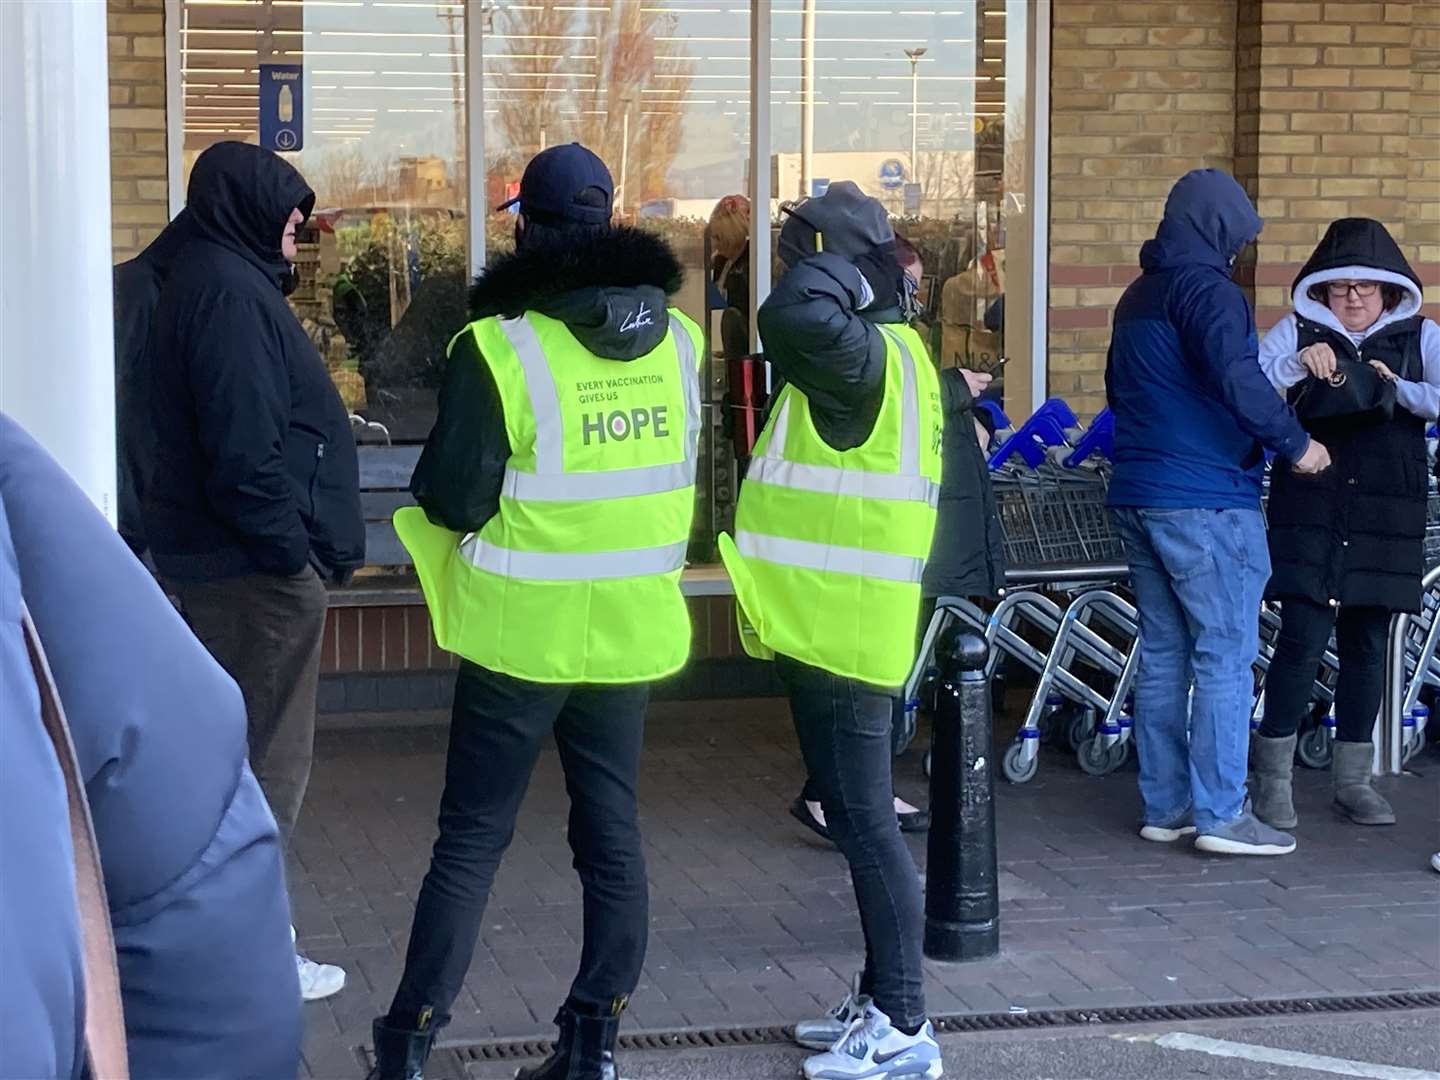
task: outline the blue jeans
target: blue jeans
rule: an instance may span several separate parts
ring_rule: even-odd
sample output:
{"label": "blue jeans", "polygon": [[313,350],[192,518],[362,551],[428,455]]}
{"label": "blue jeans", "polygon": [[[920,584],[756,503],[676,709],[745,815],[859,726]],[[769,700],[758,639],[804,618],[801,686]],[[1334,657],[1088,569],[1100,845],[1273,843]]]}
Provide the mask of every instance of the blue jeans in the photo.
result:
{"label": "blue jeans", "polygon": [[1135,685],[1135,729],[1146,824],[1166,825],[1192,806],[1197,829],[1203,833],[1234,820],[1244,813],[1250,718],[1254,691],[1252,667],[1257,655],[1259,609],[1271,571],[1264,520],[1258,510],[1116,508],[1113,516],[1126,550],[1139,613],[1140,655]]}

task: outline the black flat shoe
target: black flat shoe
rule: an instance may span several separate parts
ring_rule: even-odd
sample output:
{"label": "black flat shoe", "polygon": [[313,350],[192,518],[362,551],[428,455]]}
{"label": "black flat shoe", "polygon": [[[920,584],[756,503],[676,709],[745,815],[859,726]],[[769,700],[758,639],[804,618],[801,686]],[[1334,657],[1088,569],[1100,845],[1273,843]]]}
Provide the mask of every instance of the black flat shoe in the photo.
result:
{"label": "black flat shoe", "polygon": [[929,830],[931,823],[931,816],[929,812],[924,810],[917,810],[910,813],[900,813],[896,815],[901,833],[923,833]]}
{"label": "black flat shoe", "polygon": [[790,814],[803,825],[828,842],[833,842],[827,826],[819,820],[811,813],[805,800],[798,796],[790,806]]}

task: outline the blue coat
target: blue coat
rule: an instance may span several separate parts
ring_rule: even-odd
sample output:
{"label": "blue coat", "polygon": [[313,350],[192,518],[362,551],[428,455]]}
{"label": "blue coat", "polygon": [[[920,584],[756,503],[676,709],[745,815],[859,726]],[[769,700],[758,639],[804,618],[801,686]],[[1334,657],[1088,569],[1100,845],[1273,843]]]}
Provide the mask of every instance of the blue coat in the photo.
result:
{"label": "blue coat", "polygon": [[1303,454],[1309,440],[1292,411],[1274,391],[1258,364],[1258,341],[1252,312],[1245,296],[1230,274],[1238,253],[1258,236],[1263,224],[1242,188],[1231,176],[1217,170],[1195,170],[1172,188],[1156,237],[1141,248],[1142,275],[1126,290],[1116,309],[1106,375],[1107,396],[1116,421],[1115,466],[1109,497],[1113,506],[1210,509],[1259,509],[1265,448],[1291,461]]}
{"label": "blue coat", "polygon": [[[0,502],[12,543],[0,551],[0,566],[9,560],[49,659],[67,716],[95,824],[116,942],[133,1077],[189,1080],[294,1077],[298,1068],[301,1034],[301,1009],[282,860],[274,821],[246,761],[246,717],[240,690],[197,641],[145,569],[59,466],[14,421],[0,413]],[[37,1007],[58,1018],[74,1016],[62,971],[45,989],[44,1003],[24,1003],[27,988],[10,979],[8,954],[0,1007],[7,1028],[0,1049],[0,1075],[10,1076],[11,1024]],[[0,789],[10,794],[12,730],[26,731],[34,680],[6,689]],[[70,935],[61,921],[37,920],[30,926],[57,958],[71,952]],[[10,637],[13,580],[0,607],[0,634]],[[49,1040],[52,1031],[39,1025],[14,1034],[25,1040]],[[67,1025],[53,1035],[59,1055],[74,1041]],[[3,877],[11,879],[17,850],[6,844]],[[24,711],[8,707],[17,691]],[[6,674],[15,663],[5,649]]]}

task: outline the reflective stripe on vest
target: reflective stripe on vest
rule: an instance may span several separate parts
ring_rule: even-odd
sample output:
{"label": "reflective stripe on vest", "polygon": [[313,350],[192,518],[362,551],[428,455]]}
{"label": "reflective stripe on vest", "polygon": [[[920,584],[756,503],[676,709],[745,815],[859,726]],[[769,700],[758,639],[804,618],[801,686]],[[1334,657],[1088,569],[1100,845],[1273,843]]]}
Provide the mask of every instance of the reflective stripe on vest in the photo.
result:
{"label": "reflective stripe on vest", "polygon": [[[880,473],[793,462],[783,458],[790,420],[791,396],[785,399],[776,418],[764,453],[752,459],[745,474],[746,482],[756,482],[818,494],[852,496],[881,500],[926,503],[932,507],[938,507],[941,486],[920,473],[920,421],[915,360],[903,337],[882,326],[880,331],[898,347],[902,365],[901,464],[900,473]],[[808,563],[796,563],[802,567],[817,568]]]}
{"label": "reflective stripe on vest", "polygon": [[666,574],[683,568],[689,541],[649,548],[587,553],[563,553],[516,551],[488,543],[477,534],[472,534],[461,544],[461,553],[473,566],[498,576],[536,581],[571,581],[608,580]]}
{"label": "reflective stripe on vest", "polygon": [[506,466],[502,494],[518,500],[545,502],[583,502],[664,493],[692,486],[696,480],[698,435],[701,424],[699,384],[693,340],[682,324],[672,316],[670,320],[671,337],[675,341],[686,409],[685,456],[684,461],[648,467],[590,472],[563,472],[564,425],[555,382],[534,327],[524,317],[500,321],[500,328],[514,350],[521,365],[536,424],[535,449],[536,468],[533,473]]}
{"label": "reflective stripe on vest", "polygon": [[773,563],[809,570],[843,573],[906,584],[919,584],[922,579],[924,559],[847,547],[779,537],[737,529],[735,536],[736,549],[743,555]]}

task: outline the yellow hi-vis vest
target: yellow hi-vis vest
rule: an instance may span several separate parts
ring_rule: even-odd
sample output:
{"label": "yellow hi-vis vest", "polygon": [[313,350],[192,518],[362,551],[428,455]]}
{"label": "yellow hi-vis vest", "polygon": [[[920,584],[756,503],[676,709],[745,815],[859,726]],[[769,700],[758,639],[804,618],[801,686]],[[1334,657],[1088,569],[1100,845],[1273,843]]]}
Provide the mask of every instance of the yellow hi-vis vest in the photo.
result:
{"label": "yellow hi-vis vest", "polygon": [[697,325],[671,309],[668,335],[650,354],[623,364],[586,351],[562,322],[533,312],[516,319],[485,318],[468,325],[501,396],[510,451],[498,511],[478,532],[462,536],[431,524],[419,507],[401,508],[394,517],[397,534],[413,557],[440,646],[490,670],[533,682],[626,684],[650,681],[677,672],[688,660],[692,624],[678,584],[691,533],[700,423],[699,364],[704,339]]}
{"label": "yellow hi-vis vest", "polygon": [[749,655],[766,660],[781,654],[841,676],[884,687],[902,685],[914,661],[922,573],[935,529],[941,471],[942,412],[938,376],[917,333],[904,325],[881,326],[887,345],[884,400],[870,437],[863,445],[843,452],[829,447],[816,431],[806,395],[791,384],[785,387],[757,444],[740,489],[734,538],[721,535],[720,552],[736,591],[743,643]]}

